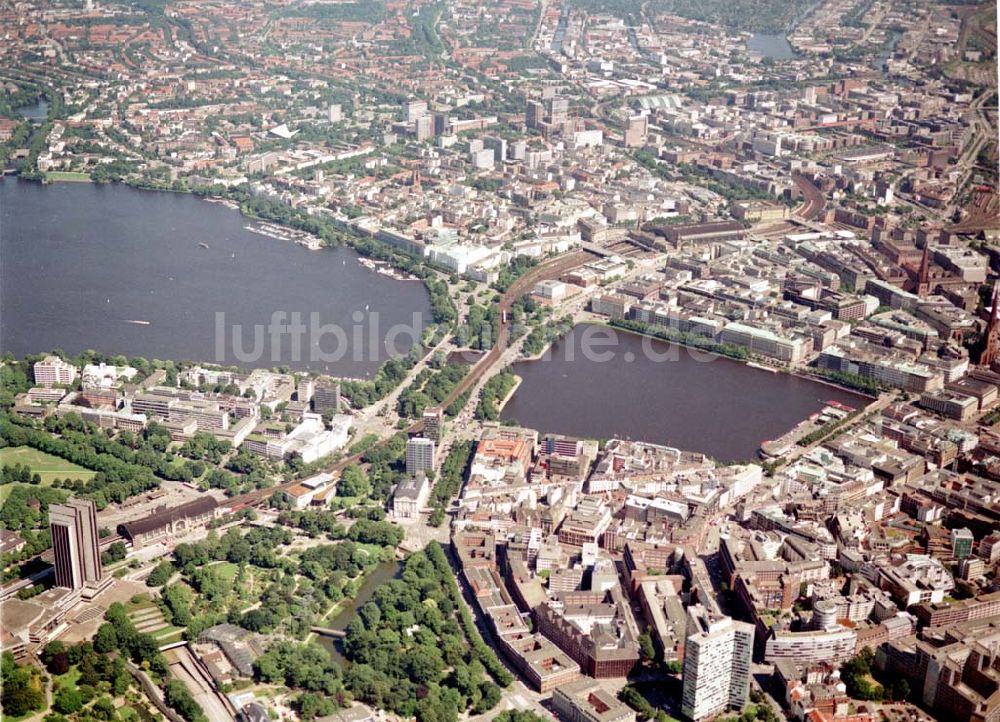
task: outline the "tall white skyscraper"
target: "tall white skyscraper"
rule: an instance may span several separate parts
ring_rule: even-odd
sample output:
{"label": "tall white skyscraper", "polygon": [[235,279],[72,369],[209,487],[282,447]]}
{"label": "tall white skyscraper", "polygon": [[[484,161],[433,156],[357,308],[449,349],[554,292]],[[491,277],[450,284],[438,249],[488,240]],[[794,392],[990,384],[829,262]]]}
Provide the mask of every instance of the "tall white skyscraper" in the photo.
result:
{"label": "tall white skyscraper", "polygon": [[741,709],[746,702],[749,690],[754,632],[754,626],[709,611],[699,604],[689,608],[683,667],[683,686],[681,712],[688,718],[697,721],[729,709]]}

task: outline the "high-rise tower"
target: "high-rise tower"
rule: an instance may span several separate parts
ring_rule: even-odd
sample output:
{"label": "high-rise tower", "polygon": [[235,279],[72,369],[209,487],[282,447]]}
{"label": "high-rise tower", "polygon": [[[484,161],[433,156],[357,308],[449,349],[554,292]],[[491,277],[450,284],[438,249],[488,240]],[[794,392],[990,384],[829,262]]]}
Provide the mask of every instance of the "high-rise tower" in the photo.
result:
{"label": "high-rise tower", "polygon": [[683,667],[682,713],[695,722],[728,709],[741,709],[746,702],[749,691],[754,630],[753,625],[735,621],[729,617],[711,612],[701,605],[689,607]]}
{"label": "high-rise tower", "polygon": [[415,437],[408,440],[406,448],[405,463],[406,474],[413,476],[420,472],[432,471],[435,466],[435,441],[429,438]]}
{"label": "high-rise tower", "polygon": [[91,500],[71,499],[64,504],[53,504],[49,506],[50,528],[55,561],[56,586],[78,590],[88,584],[96,585],[103,579],[99,548],[99,538],[95,505]]}

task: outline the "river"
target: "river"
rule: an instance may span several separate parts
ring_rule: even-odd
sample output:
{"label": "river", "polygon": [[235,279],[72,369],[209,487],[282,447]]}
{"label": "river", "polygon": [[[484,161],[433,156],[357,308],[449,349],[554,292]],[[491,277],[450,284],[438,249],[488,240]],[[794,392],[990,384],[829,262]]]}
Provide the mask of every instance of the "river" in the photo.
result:
{"label": "river", "polygon": [[[365,579],[354,599],[347,602],[330,622],[322,622],[320,625],[343,632],[351,620],[355,617],[357,610],[369,601],[377,588],[382,584],[400,575],[403,567],[403,561],[390,561],[379,563]],[[317,641],[331,656],[338,665],[343,667],[349,662],[340,650],[340,642],[328,636],[317,635]]]}
{"label": "river", "polygon": [[[389,355],[385,334],[396,325],[394,350],[404,354],[430,318],[429,296],[422,282],[396,280],[359,265],[359,255],[349,248],[314,250],[248,230],[249,221],[236,210],[186,194],[143,191],[124,186],[83,183],[38,184],[9,177],[0,181],[0,350],[20,356],[59,348],[72,355],[88,348],[110,354],[233,364],[248,367],[286,366],[348,377],[370,376]],[[304,328],[280,330],[272,321],[288,323],[296,312]]]}
{"label": "river", "polygon": [[[780,436],[832,399],[860,409],[870,399],[823,383],[786,374],[757,369],[730,359],[706,355],[680,346],[596,326],[580,325],[559,341],[539,360],[518,362],[513,371],[524,380],[502,412],[502,417],[541,431],[593,438],[625,437],[704,453],[722,461],[753,459],[761,442]],[[610,335],[615,345],[594,346],[598,354],[611,353],[609,360],[588,359],[582,351],[587,334]],[[655,360],[645,350],[672,356],[672,360]]]}

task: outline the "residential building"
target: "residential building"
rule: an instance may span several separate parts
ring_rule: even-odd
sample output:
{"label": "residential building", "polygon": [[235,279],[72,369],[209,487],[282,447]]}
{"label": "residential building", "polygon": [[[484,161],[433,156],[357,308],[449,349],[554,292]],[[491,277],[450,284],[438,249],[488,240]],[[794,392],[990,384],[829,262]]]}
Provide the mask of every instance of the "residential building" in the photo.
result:
{"label": "residential building", "polygon": [[328,382],[317,382],[314,386],[312,400],[313,410],[318,413],[321,413],[332,410],[336,413],[340,413],[340,386],[339,382]]}
{"label": "residential building", "polygon": [[307,403],[311,401],[314,395],[316,386],[314,379],[306,377],[299,380],[296,387],[296,394],[298,401]]}
{"label": "residential building", "polygon": [[56,356],[52,355],[46,357],[41,361],[35,363],[33,367],[34,378],[37,385],[49,388],[55,385],[69,385],[73,383],[76,377],[77,371],[76,367]]}
{"label": "residential building", "polygon": [[753,625],[735,621],[729,617],[712,613],[701,605],[688,608],[688,632],[686,637],[683,670],[683,688],[681,706],[683,714],[696,722],[729,709],[741,709],[746,702],[749,691],[754,631]]}

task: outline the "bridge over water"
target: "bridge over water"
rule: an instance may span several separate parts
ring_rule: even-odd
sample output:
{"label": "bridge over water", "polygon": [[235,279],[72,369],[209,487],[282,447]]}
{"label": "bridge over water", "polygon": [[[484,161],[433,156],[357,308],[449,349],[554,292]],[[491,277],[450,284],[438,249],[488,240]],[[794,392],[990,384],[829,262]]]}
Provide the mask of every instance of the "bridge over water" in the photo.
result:
{"label": "bridge over water", "polygon": [[317,626],[311,626],[310,631],[324,636],[341,639],[346,638],[346,631]]}

